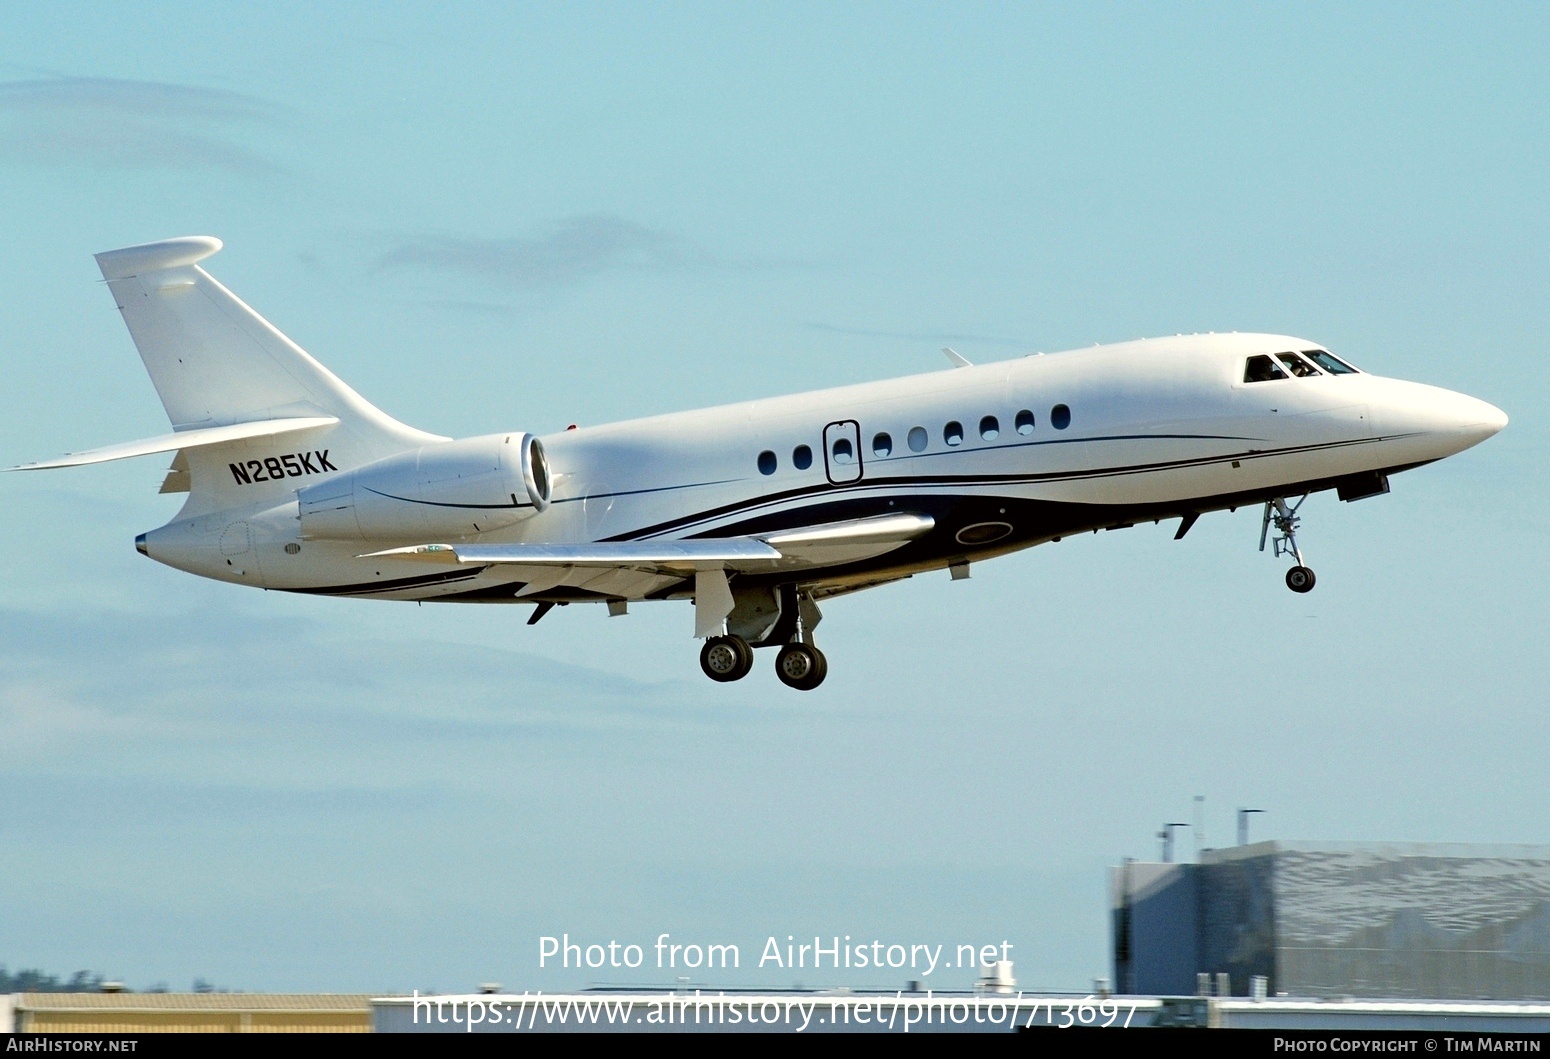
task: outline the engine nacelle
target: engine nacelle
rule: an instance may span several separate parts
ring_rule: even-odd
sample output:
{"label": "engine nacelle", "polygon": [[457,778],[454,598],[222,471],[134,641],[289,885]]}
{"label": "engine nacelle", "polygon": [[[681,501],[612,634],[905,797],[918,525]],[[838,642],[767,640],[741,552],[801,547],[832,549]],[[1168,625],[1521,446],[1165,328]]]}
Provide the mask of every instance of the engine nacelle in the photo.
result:
{"label": "engine nacelle", "polygon": [[379,460],[297,491],[302,537],[309,539],[388,540],[426,542],[448,538],[459,538],[510,526],[547,508],[551,481],[541,443],[530,434],[491,435],[433,444]]}

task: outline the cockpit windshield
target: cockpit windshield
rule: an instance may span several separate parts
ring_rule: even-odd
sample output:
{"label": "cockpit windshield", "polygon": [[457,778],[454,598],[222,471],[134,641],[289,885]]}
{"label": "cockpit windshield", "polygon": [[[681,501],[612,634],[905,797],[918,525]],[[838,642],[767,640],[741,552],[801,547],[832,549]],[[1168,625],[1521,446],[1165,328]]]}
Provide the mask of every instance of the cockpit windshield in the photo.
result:
{"label": "cockpit windshield", "polygon": [[1334,375],[1357,373],[1359,371],[1324,350],[1315,349],[1303,351],[1302,355],[1312,360],[1328,373]]}
{"label": "cockpit windshield", "polygon": [[1326,351],[1314,349],[1297,352],[1288,351],[1270,355],[1256,355],[1246,358],[1243,381],[1249,383],[1305,378],[1319,377],[1325,374],[1338,375],[1357,373],[1357,370]]}
{"label": "cockpit windshield", "polygon": [[1277,358],[1287,369],[1293,375],[1299,377],[1310,377],[1322,374],[1311,363],[1294,353],[1287,352],[1278,354]]}

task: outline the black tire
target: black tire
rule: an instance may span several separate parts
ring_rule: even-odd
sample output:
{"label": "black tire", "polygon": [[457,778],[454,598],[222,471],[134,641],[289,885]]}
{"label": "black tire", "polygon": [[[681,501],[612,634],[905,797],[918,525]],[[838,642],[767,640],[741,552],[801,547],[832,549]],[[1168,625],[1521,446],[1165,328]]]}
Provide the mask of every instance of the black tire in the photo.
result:
{"label": "black tire", "polygon": [[711,679],[718,682],[732,682],[743,678],[750,672],[753,662],[753,650],[743,638],[733,635],[708,638],[703,646],[700,655],[701,670]]}
{"label": "black tire", "polygon": [[1292,567],[1287,573],[1285,579],[1287,585],[1293,592],[1306,593],[1312,590],[1317,582],[1314,572],[1309,568],[1300,565]]}
{"label": "black tire", "polygon": [[816,689],[827,676],[827,658],[814,646],[794,642],[782,648],[776,659],[776,672],[781,682],[794,689],[806,691]]}
{"label": "black tire", "polygon": [[732,635],[727,638],[733,641],[742,658],[740,679],[751,671],[755,658],[754,648],[741,636]]}

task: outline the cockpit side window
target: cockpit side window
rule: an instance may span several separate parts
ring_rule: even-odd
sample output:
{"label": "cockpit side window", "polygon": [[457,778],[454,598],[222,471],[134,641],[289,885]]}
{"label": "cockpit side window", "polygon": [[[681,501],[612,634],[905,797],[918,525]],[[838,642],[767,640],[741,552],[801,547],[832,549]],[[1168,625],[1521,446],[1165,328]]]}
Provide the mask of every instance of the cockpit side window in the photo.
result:
{"label": "cockpit side window", "polygon": [[1248,358],[1245,369],[1244,378],[1244,383],[1251,383],[1287,379],[1288,375],[1275,361],[1272,357],[1265,355],[1259,355]]}
{"label": "cockpit side window", "polygon": [[1278,353],[1277,358],[1295,377],[1312,377],[1321,374],[1311,363],[1294,353]]}
{"label": "cockpit side window", "polygon": [[1318,349],[1303,351],[1303,355],[1312,360],[1330,374],[1335,375],[1357,373],[1357,370],[1326,351]]}

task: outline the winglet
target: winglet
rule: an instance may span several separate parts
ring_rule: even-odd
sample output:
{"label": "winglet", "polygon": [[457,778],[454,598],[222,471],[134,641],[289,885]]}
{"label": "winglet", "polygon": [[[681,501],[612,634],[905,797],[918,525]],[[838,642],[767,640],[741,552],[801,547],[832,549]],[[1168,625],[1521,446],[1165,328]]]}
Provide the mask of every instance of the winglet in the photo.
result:
{"label": "winglet", "polygon": [[943,347],[942,352],[949,360],[955,368],[962,368],[973,367],[972,363],[950,347]]}
{"label": "winglet", "polygon": [[219,251],[223,244],[219,239],[207,236],[189,236],[106,251],[94,256],[105,278],[111,281],[138,274],[193,264]]}

